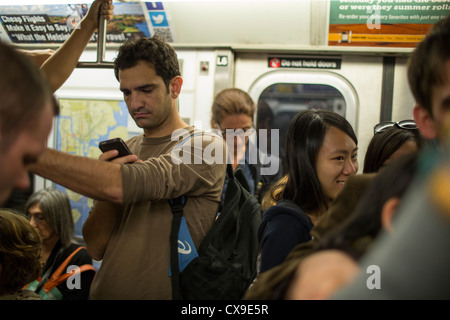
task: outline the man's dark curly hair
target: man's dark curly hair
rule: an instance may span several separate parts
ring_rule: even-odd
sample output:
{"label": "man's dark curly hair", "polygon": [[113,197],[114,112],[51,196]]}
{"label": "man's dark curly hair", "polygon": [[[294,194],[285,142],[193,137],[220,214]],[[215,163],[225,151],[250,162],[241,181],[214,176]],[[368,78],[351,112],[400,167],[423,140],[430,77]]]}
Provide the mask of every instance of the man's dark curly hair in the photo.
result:
{"label": "man's dark curly hair", "polygon": [[139,61],[145,61],[153,65],[158,76],[162,77],[168,92],[170,80],[176,76],[180,76],[179,64],[176,52],[170,44],[160,37],[156,36],[149,38],[141,38],[137,40],[127,40],[119,49],[117,57],[114,62],[114,71],[116,79],[119,80],[119,71],[133,67],[137,65]]}

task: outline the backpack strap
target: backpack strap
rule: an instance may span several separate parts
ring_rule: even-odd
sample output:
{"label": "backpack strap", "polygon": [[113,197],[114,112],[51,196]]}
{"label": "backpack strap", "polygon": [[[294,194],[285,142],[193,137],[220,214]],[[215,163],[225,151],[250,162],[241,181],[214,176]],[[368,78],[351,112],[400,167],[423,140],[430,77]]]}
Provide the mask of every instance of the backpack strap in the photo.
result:
{"label": "backpack strap", "polygon": [[[76,269],[70,273],[66,273],[61,276],[62,273],[66,270],[67,266],[72,258],[74,257],[76,253],[82,249],[87,249],[84,247],[79,247],[71,253],[58,268],[51,276],[45,284],[44,283],[43,289],[48,292],[63,282],[71,276],[77,274]],[[78,273],[89,270],[96,270],[92,265],[87,264],[80,267]]]}
{"label": "backpack strap", "polygon": [[227,167],[226,169],[228,178],[231,180],[235,179],[234,178],[234,176],[233,169],[231,163],[227,163]]}
{"label": "backpack strap", "polygon": [[[47,282],[49,279],[51,275],[51,271],[52,271],[55,265],[57,258],[56,260],[56,256],[53,260],[52,265],[48,268],[46,273],[40,278],[36,279],[40,282],[39,283],[35,289],[34,292],[39,294],[43,287]],[[61,247],[58,252],[57,255],[57,256],[63,252],[63,248]]]}
{"label": "backpack strap", "polygon": [[[181,223],[181,219],[183,215],[183,208],[187,198],[183,195],[177,198],[169,199],[169,203],[173,215],[171,231],[170,236],[170,263],[171,271],[172,293],[172,300],[180,300],[182,299],[180,291],[179,270],[178,247],[178,235]],[[180,141],[173,149],[180,147],[190,139],[195,136],[200,135],[205,133],[201,131],[197,132],[194,129],[194,133],[188,137]]]}
{"label": "backpack strap", "polygon": [[243,188],[249,192],[250,192],[250,187],[248,182],[245,176],[241,167],[239,165],[233,172],[232,166],[229,162],[227,165],[227,169],[229,180],[236,180],[241,184]]}
{"label": "backpack strap", "polygon": [[169,203],[173,214],[172,225],[170,236],[170,256],[171,272],[172,292],[172,296],[173,300],[180,300],[182,299],[180,291],[179,272],[178,249],[178,233],[180,228],[181,220],[183,213],[183,208],[186,200],[185,196],[181,196],[174,199],[169,199]]}
{"label": "backpack strap", "polygon": [[62,275],[56,279],[55,280],[51,279],[43,286],[44,291],[48,292],[57,286],[65,281],[70,277],[83,272],[88,271],[95,271],[95,269],[92,265],[88,264],[86,264],[72,270],[70,273],[66,273]]}

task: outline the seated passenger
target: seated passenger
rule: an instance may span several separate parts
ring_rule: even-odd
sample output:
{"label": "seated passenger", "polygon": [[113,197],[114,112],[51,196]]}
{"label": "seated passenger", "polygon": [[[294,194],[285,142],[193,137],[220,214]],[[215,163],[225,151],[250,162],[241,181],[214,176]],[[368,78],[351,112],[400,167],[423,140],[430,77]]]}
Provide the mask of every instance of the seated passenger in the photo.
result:
{"label": "seated passenger", "polygon": [[67,267],[73,266],[80,267],[87,264],[89,270],[80,273],[80,282],[78,287],[69,286],[65,280],[55,288],[60,292],[55,294],[52,290],[52,295],[59,300],[87,300],[89,297],[90,287],[95,274],[95,270],[92,266],[92,259],[88,254],[86,250],[74,241],[74,224],[70,202],[68,197],[64,192],[51,188],[49,189],[43,189],[35,193],[30,197],[25,205],[25,212],[30,218],[30,223],[37,231],[42,241],[40,260],[43,268],[41,275],[42,279],[39,284],[41,288],[67,258],[74,252],[78,250],[69,261],[66,267],[63,268],[62,274],[68,272]]}
{"label": "seated passenger", "polygon": [[39,276],[41,269],[39,258],[41,243],[39,236],[35,229],[31,227],[27,219],[19,214],[6,209],[0,209],[0,300],[41,300],[40,296],[31,291],[22,289],[26,284]]}
{"label": "seated passenger", "polygon": [[356,174],[358,169],[357,152],[357,139],[351,126],[346,119],[335,113],[324,110],[306,110],[298,113],[293,119],[289,126],[286,143],[286,168],[287,179],[283,191],[279,195],[276,205],[271,207],[265,212],[259,232],[261,247],[261,273],[282,263],[291,250],[297,245],[310,240],[310,232],[313,226],[328,208],[329,204],[333,201],[342,189],[349,176]]}

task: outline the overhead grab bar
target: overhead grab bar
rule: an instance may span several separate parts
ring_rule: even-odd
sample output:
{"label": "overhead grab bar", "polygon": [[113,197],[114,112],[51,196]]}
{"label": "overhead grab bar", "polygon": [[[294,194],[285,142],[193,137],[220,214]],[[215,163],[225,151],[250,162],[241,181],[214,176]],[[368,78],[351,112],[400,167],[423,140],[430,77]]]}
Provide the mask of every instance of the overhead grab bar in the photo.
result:
{"label": "overhead grab bar", "polygon": [[110,61],[105,61],[106,34],[107,30],[107,21],[101,14],[99,20],[99,25],[97,33],[98,34],[97,41],[97,60],[94,62],[79,62],[77,65],[78,68],[114,68],[114,63]]}

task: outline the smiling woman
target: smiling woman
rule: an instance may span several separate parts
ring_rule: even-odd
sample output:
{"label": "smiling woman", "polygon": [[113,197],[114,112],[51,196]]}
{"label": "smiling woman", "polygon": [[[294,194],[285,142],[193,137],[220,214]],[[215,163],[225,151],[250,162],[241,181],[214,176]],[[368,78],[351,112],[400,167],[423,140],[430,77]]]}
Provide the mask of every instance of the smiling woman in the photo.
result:
{"label": "smiling woman", "polygon": [[285,167],[287,178],[283,191],[276,196],[277,204],[268,208],[264,215],[259,232],[261,247],[261,273],[283,262],[290,251],[298,244],[310,240],[310,230],[320,217],[327,209],[330,202],[338,195],[349,176],[354,175],[358,171],[357,148],[358,141],[351,125],[346,119],[336,113],[324,110],[307,110],[297,113],[292,120],[289,127],[286,140],[286,160]]}

